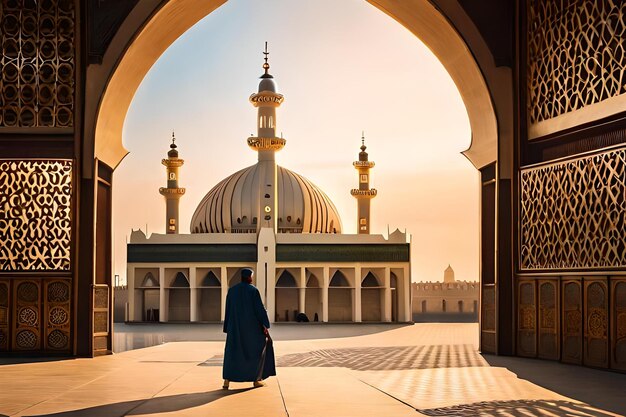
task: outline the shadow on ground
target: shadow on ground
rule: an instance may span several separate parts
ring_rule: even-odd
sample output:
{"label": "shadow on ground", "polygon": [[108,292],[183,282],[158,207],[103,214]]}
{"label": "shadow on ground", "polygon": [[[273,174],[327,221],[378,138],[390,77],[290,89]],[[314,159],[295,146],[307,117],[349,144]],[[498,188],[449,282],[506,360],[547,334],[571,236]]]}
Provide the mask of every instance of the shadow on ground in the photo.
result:
{"label": "shadow on ground", "polygon": [[[626,389],[626,375],[606,370],[591,369],[578,365],[570,365],[546,360],[488,355],[483,354],[484,359],[492,366],[507,368],[521,378],[567,397],[589,404],[594,407],[622,415],[626,415],[626,402],[624,398],[624,393]],[[606,414],[589,414],[594,416],[598,415],[602,416]]]}
{"label": "shadow on ground", "polygon": [[518,417],[541,416],[602,417],[610,417],[611,415],[583,404],[566,401],[550,400],[513,400],[511,401],[498,401],[482,402],[441,408],[429,409],[423,409],[417,410],[421,413],[428,416],[484,416],[482,415],[508,417],[513,416]]}
{"label": "shadow on ground", "polygon": [[[291,354],[280,356],[277,360],[277,367],[344,367],[352,370],[363,371],[401,370],[443,368],[474,367],[488,366],[487,362],[481,357],[472,345],[432,345],[428,346],[369,347],[330,349],[312,351],[304,353]],[[214,366],[218,358],[211,358],[202,365],[206,366]]]}
{"label": "shadow on ground", "polygon": [[[132,324],[114,323],[114,349],[116,353],[153,346],[168,342],[189,341],[225,341],[225,335],[222,330],[223,325],[219,323],[136,323]],[[272,324],[271,330],[272,338],[276,341],[327,339],[360,336],[384,332],[412,325],[408,324],[383,323],[379,324],[327,323],[312,322],[308,323],[285,322]]]}
{"label": "shadow on ground", "polygon": [[246,388],[244,389],[222,390],[217,390],[200,393],[174,395],[145,399],[108,404],[70,411],[47,414],[30,415],[26,417],[89,417],[96,416],[133,415],[156,414],[162,413],[175,412],[204,405],[228,396],[244,392],[254,388]]}

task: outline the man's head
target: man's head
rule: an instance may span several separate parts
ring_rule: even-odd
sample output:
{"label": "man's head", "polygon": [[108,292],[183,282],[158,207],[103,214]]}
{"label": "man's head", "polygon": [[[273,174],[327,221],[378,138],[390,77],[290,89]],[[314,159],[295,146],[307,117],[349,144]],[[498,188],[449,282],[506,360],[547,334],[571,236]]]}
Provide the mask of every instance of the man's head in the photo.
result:
{"label": "man's head", "polygon": [[241,281],[244,282],[251,283],[252,281],[253,272],[251,269],[247,268],[243,268],[241,271]]}

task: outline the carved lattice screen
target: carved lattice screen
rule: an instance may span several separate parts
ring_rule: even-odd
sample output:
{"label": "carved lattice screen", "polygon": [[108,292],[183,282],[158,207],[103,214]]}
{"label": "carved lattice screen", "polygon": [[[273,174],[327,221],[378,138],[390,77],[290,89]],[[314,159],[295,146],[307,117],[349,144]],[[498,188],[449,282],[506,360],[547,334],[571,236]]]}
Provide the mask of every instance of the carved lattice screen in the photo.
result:
{"label": "carved lattice screen", "polygon": [[72,162],[63,160],[52,161],[34,160],[0,160],[0,249],[0,271],[68,271],[70,267],[71,208],[72,186]]}
{"label": "carved lattice screen", "polygon": [[73,123],[75,72],[75,15],[74,0],[4,0],[0,6],[0,36],[2,52],[0,56],[0,127],[71,127]]}
{"label": "carved lattice screen", "polygon": [[626,148],[537,168],[528,169],[521,172],[520,193],[520,264],[522,270],[565,269],[588,269],[626,266],[626,180]]}
{"label": "carved lattice screen", "polygon": [[530,123],[534,124],[625,93],[624,71],[626,67],[626,2],[613,0],[530,0],[528,4],[528,63],[527,68],[528,90],[528,114]]}

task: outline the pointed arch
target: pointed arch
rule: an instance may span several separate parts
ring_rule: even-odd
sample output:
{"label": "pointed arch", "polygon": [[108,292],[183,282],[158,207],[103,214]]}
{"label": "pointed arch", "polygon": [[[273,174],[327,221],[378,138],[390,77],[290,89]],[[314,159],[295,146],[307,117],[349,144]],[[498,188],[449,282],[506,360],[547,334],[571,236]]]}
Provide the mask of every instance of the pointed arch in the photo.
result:
{"label": "pointed arch", "polygon": [[217,277],[213,271],[209,271],[205,276],[201,282],[201,286],[204,287],[220,287],[221,285],[219,278]]}
{"label": "pointed arch", "polygon": [[286,271],[283,271],[278,280],[277,279],[276,287],[289,287],[294,288],[298,286],[294,277],[288,270],[284,270]]}
{"label": "pointed arch", "polygon": [[363,280],[361,286],[364,287],[380,287],[381,285],[377,277],[370,271],[369,271]]}
{"label": "pointed arch", "polygon": [[188,277],[182,272],[178,272],[172,281],[170,285],[171,287],[184,288],[189,288],[190,286]]}
{"label": "pointed arch", "polygon": [[159,281],[153,276],[152,272],[148,272],[145,276],[142,282],[141,287],[159,287]]}
{"label": "pointed arch", "polygon": [[329,286],[332,287],[350,287],[350,285],[346,277],[342,272],[338,270],[334,273],[332,278],[331,278]]}
{"label": "pointed arch", "polygon": [[320,285],[319,280],[316,275],[312,274],[311,273],[307,280],[306,285],[307,288],[320,288]]}

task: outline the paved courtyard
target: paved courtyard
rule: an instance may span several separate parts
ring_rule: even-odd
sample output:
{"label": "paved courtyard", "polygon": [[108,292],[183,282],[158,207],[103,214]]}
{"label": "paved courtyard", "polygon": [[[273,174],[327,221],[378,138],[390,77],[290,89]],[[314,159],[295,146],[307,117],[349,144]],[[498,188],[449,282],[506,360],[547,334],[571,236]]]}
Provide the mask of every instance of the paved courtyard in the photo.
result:
{"label": "paved courtyard", "polygon": [[[626,414],[626,375],[545,361],[482,355],[477,352],[478,328],[476,323],[443,324],[422,323],[409,326],[282,325],[273,329],[279,377],[270,378],[264,388],[251,389],[249,384],[231,384],[230,391],[221,390],[221,368],[224,343],[217,324],[206,327],[125,327],[120,329],[116,343],[121,353],[93,359],[54,360],[45,361],[0,359],[0,416],[114,417],[119,416],[360,416],[617,416]],[[204,338],[212,341],[169,342],[139,349],[135,348],[182,338]]]}

